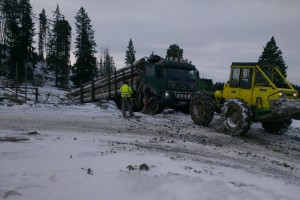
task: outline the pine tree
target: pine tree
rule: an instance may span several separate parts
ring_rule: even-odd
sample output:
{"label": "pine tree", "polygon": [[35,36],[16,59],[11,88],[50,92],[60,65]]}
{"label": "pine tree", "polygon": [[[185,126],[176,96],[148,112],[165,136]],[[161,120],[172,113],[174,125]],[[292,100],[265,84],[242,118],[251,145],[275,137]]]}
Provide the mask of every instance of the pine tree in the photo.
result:
{"label": "pine tree", "polygon": [[[17,66],[16,53],[18,48],[17,44],[18,44],[19,29],[18,22],[18,12],[14,11],[14,7],[18,6],[16,0],[13,1],[9,0],[4,0],[2,3],[3,28],[3,33],[1,33],[3,40],[2,38],[3,44],[3,48],[8,48],[3,50],[4,56],[7,52],[10,56],[6,58],[6,63],[2,64],[2,74],[3,74],[9,78],[13,78],[17,69],[16,66]],[[12,70],[15,66],[16,70]]]}
{"label": "pine tree", "polygon": [[104,66],[103,61],[102,55],[100,58],[99,65],[99,71],[98,75],[101,76],[105,75],[104,74],[103,70],[104,68],[103,64]]}
{"label": "pine tree", "polygon": [[171,58],[171,57],[179,59],[182,59],[183,57],[183,49],[178,46],[180,45],[175,44],[171,44],[167,50],[167,53],[166,58]]}
{"label": "pine tree", "polygon": [[281,50],[277,47],[276,42],[273,36],[269,42],[266,45],[260,57],[259,58],[258,63],[274,64],[279,67],[279,69],[283,75],[284,76],[286,77],[287,76],[286,72],[287,68],[283,59]]}
{"label": "pine tree", "polygon": [[110,59],[111,66],[110,69],[111,69],[111,73],[115,71],[116,69],[115,62],[113,56],[111,56]]}
{"label": "pine tree", "polygon": [[0,0],[0,75],[3,75],[5,71],[3,66],[2,64],[2,60],[5,56],[5,39],[4,35],[5,31],[5,19],[4,4],[4,0]]}
{"label": "pine tree", "polygon": [[57,86],[59,87],[66,88],[68,84],[70,67],[69,63],[70,63],[71,33],[71,27],[67,20],[63,19],[62,19],[57,22],[55,30],[57,33],[57,60],[58,64],[57,73]]}
{"label": "pine tree", "polygon": [[127,47],[126,55],[125,59],[125,63],[126,65],[130,65],[133,64],[136,59],[135,56],[136,51],[134,49],[133,43],[131,38],[130,37],[129,43]]}
{"label": "pine tree", "polygon": [[74,64],[72,80],[75,86],[77,87],[84,83],[92,80],[97,74],[97,70],[96,59],[94,55],[96,52],[96,44],[94,38],[94,32],[92,28],[91,21],[88,16],[88,15],[82,6],[77,13],[75,17],[75,21],[76,31],[77,34],[75,43],[76,47],[75,55],[76,59],[76,63]]}
{"label": "pine tree", "polygon": [[44,60],[44,56],[46,44],[47,40],[46,41],[47,29],[47,18],[45,10],[43,9],[41,13],[39,15],[39,37],[38,46],[39,54],[38,52],[39,58],[39,59]]}
{"label": "pine tree", "polygon": [[[60,9],[58,4],[56,8],[56,9],[53,13],[53,18],[54,18],[51,22],[48,34],[49,35],[47,47],[48,48],[47,57],[47,63],[50,71],[54,71],[56,76],[56,80],[58,75],[57,60],[58,55],[57,50],[57,37],[58,39],[57,30],[57,25],[58,21],[62,19],[63,17],[61,14]],[[56,81],[56,85],[59,83]]]}
{"label": "pine tree", "polygon": [[103,75],[105,76],[109,75],[112,71],[111,66],[112,62],[111,64],[111,58],[109,54],[109,49],[107,48],[105,48],[103,54]]}
{"label": "pine tree", "polygon": [[104,63],[103,61],[104,71],[104,75],[109,75],[111,72],[111,61],[109,53],[107,52],[104,57]]}
{"label": "pine tree", "polygon": [[4,30],[5,24],[4,9],[4,0],[0,0],[0,44],[3,44]]}
{"label": "pine tree", "polygon": [[[9,58],[7,64],[8,68],[7,72],[10,78],[14,78],[17,72],[17,79],[21,81],[23,80],[27,71],[30,79],[32,76],[33,68],[29,68],[25,73],[25,67],[29,66],[33,66],[34,62],[34,49],[32,45],[33,44],[34,30],[34,24],[32,20],[33,15],[31,6],[29,0],[4,0],[3,9],[5,13],[6,22],[5,35],[4,37],[7,38],[7,43],[9,54]],[[28,64],[31,63],[31,65]]]}
{"label": "pine tree", "polygon": [[64,88],[68,85],[70,66],[69,67],[70,60],[70,56],[71,34],[71,27],[68,22],[61,13],[58,4],[56,10],[52,13],[54,13],[54,18],[51,31],[50,30],[48,46],[49,50],[47,57],[47,62],[50,70],[55,72],[55,86]]}
{"label": "pine tree", "polygon": [[21,49],[22,47],[21,51],[23,51],[24,55],[24,60],[31,59],[32,59],[32,55],[34,50],[33,46],[32,46],[34,42],[33,38],[35,34],[34,32],[34,28],[32,8],[30,2],[30,0],[20,0],[19,5],[21,8],[21,17],[20,15],[21,21]]}
{"label": "pine tree", "polygon": [[109,52],[109,48],[104,48],[104,49],[100,58],[99,67],[99,75],[102,76],[106,76],[114,72],[116,68],[115,66],[115,62],[113,56],[110,56]]}

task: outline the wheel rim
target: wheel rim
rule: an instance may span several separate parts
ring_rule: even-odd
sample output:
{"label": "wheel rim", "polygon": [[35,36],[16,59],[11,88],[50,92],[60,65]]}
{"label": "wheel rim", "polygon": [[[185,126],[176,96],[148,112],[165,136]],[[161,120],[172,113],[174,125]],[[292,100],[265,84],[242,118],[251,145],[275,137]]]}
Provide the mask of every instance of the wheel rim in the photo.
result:
{"label": "wheel rim", "polygon": [[151,102],[149,105],[149,109],[152,110],[156,110],[157,106],[158,105],[154,102]]}
{"label": "wheel rim", "polygon": [[202,116],[204,111],[204,107],[202,103],[200,102],[202,101],[199,101],[195,102],[195,103],[193,107],[193,111],[195,116],[197,117]]}
{"label": "wheel rim", "polygon": [[156,98],[150,98],[149,103],[149,110],[151,113],[156,114],[158,112],[159,106],[159,105]]}
{"label": "wheel rim", "polygon": [[230,127],[234,128],[238,125],[239,121],[238,111],[235,109],[231,109],[227,118],[227,122]]}

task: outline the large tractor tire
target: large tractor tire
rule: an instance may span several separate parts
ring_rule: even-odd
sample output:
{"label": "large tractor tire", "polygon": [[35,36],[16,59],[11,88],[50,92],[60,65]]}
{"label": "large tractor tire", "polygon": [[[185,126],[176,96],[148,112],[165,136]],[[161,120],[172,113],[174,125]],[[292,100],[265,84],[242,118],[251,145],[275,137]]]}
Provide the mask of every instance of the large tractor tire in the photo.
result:
{"label": "large tractor tire", "polygon": [[153,97],[150,97],[149,102],[149,106],[148,111],[152,114],[157,114],[161,112],[161,106],[158,102],[158,100],[155,96],[151,96]]}
{"label": "large tractor tire", "polygon": [[286,120],[274,122],[261,122],[263,129],[267,132],[273,134],[281,135],[288,130],[289,126],[291,125],[292,121],[291,119],[286,119]]}
{"label": "large tractor tire", "polygon": [[213,119],[214,113],[214,106],[212,98],[208,95],[203,93],[196,93],[191,100],[190,107],[190,111],[191,117],[195,124],[202,126],[208,126],[212,119]]}
{"label": "large tractor tire", "polygon": [[236,136],[240,135],[245,134],[249,131],[252,121],[252,113],[247,103],[240,99],[230,99],[225,102],[225,103],[222,109],[221,119],[225,132],[231,135]]}

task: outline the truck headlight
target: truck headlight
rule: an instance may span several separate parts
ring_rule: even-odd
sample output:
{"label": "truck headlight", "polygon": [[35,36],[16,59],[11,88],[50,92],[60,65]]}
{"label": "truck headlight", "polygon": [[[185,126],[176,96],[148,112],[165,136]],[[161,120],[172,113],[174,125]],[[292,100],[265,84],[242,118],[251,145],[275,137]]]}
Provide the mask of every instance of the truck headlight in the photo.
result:
{"label": "truck headlight", "polygon": [[165,91],[165,97],[168,98],[169,98],[169,92],[167,91]]}
{"label": "truck headlight", "polygon": [[297,98],[298,96],[298,94],[296,92],[292,95]]}

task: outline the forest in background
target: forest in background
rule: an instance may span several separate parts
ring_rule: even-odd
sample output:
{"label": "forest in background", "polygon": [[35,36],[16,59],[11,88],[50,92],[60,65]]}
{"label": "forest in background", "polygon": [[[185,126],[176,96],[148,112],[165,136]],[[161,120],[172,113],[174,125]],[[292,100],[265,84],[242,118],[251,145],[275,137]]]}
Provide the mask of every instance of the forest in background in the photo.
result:
{"label": "forest in background", "polygon": [[[36,76],[42,77],[41,73],[36,71],[37,64],[42,65],[42,73],[50,73],[54,74],[56,87],[63,88],[78,87],[82,84],[91,80],[98,76],[104,76],[114,71],[116,68],[113,56],[110,55],[108,47],[103,48],[99,58],[95,56],[97,52],[96,48],[97,46],[94,36],[94,32],[91,21],[86,10],[82,6],[77,12],[75,18],[75,27],[72,27],[60,10],[59,4],[51,14],[47,14],[44,9],[39,13],[37,18],[32,12],[32,7],[29,0],[0,0],[0,75],[12,80],[12,84],[18,85],[28,81],[33,81]],[[265,46],[261,55],[258,59],[258,62],[265,63],[273,63],[277,65],[285,77],[287,68],[281,53],[273,36],[270,41]],[[125,54],[124,65],[132,64],[135,60],[135,51],[132,39],[130,38]],[[183,57],[183,50],[176,44],[171,44],[166,52],[166,57]],[[223,83],[214,79],[216,89],[222,89]],[[71,64],[70,57],[71,53],[75,54],[75,63]],[[72,40],[76,46],[73,53],[71,47]],[[296,85],[292,85],[299,91],[300,87]],[[75,38],[72,38],[72,34],[75,30]],[[38,38],[36,42],[33,38]]]}

